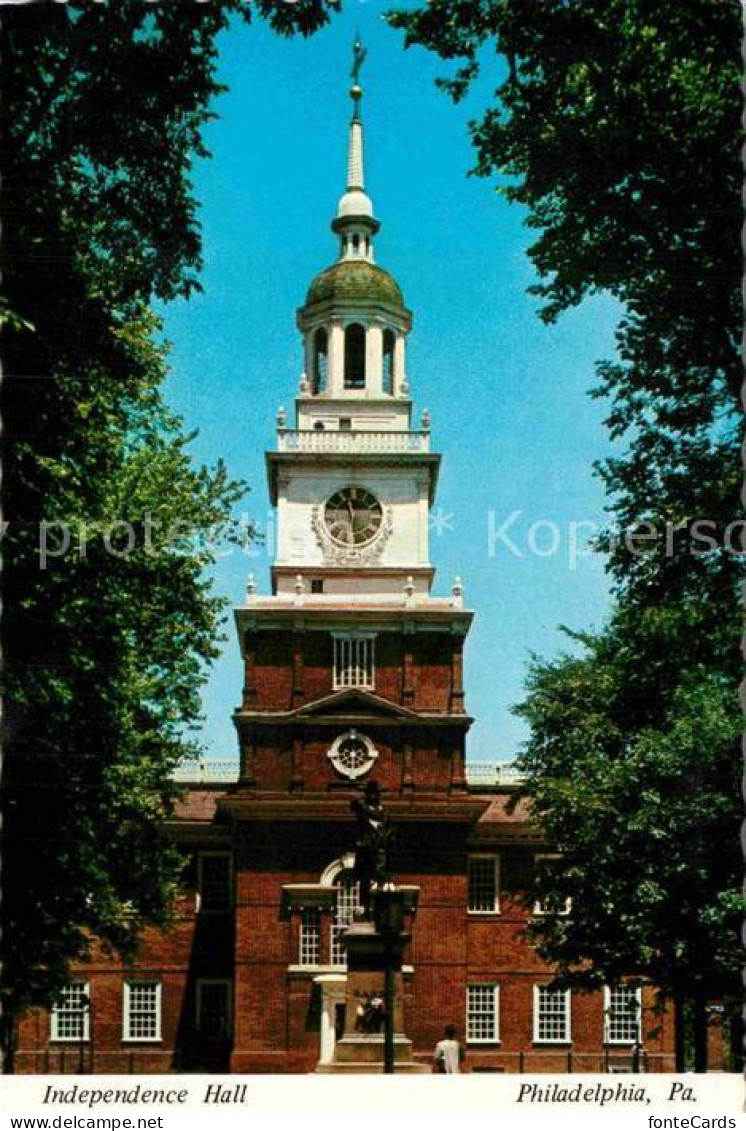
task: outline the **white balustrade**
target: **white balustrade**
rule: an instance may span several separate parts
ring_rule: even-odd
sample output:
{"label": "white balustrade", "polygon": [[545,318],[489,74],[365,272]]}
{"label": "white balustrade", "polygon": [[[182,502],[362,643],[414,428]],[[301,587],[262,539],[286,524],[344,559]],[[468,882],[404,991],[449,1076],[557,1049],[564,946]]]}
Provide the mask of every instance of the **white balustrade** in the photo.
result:
{"label": "white balustrade", "polygon": [[422,430],[402,431],[306,429],[297,430],[280,428],[278,432],[278,451],[283,452],[300,452],[340,454],[372,453],[377,454],[425,453],[430,450],[430,432]]}
{"label": "white balustrade", "polygon": [[199,761],[185,762],[177,768],[174,774],[174,779],[179,782],[188,783],[234,782],[238,780],[239,772],[239,765],[237,761],[231,760],[200,760]]}
{"label": "white balustrade", "polygon": [[469,785],[480,786],[510,785],[517,784],[523,780],[523,776],[513,762],[484,761],[472,762],[467,760],[465,766],[466,780]]}
{"label": "white balustrade", "polygon": [[[188,762],[177,768],[174,776],[177,781],[185,783],[200,783],[233,782],[238,780],[239,766],[237,761],[229,760],[200,760],[196,762]],[[523,776],[513,762],[483,761],[475,762],[467,761],[465,767],[467,783],[471,786],[496,786],[515,785],[523,780]]]}

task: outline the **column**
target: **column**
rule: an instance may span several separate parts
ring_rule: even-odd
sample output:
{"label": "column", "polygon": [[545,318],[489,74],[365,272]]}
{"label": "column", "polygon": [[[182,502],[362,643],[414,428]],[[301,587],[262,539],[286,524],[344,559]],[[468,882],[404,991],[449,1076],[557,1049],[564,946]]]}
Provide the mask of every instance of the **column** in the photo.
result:
{"label": "column", "polygon": [[413,763],[413,748],[412,743],[408,735],[405,735],[402,750],[402,787],[403,791],[407,792],[414,789]]}
{"label": "column", "polygon": [[240,748],[241,760],[240,778],[242,787],[252,788],[256,788],[255,761],[255,741],[253,735],[244,735],[241,740]]}
{"label": "column", "polygon": [[344,384],[344,329],[340,321],[332,321],[329,327],[328,354],[328,391],[331,395],[338,396],[343,392]]}
{"label": "column", "polygon": [[463,665],[463,637],[459,634],[453,637],[451,664],[451,685],[450,708],[451,713],[461,714],[464,710]]}
{"label": "column", "polygon": [[307,331],[304,336],[304,371],[309,387],[309,391],[315,388],[317,376],[315,372],[314,343],[315,330],[313,331]]}
{"label": "column", "polygon": [[366,390],[373,396],[380,396],[382,392],[383,337],[383,330],[382,323],[378,320],[372,320],[366,331]]}
{"label": "column", "polygon": [[247,632],[244,637],[243,657],[244,661],[244,682],[242,702],[243,709],[250,709],[256,704],[257,692],[255,682],[256,650],[251,633]]}
{"label": "column", "polygon": [[405,377],[405,340],[403,332],[396,332],[394,348],[394,360],[393,387],[396,396],[403,396],[402,387]]}
{"label": "column", "polygon": [[458,745],[453,747],[451,753],[451,790],[458,792],[465,791],[467,787],[465,771],[465,760],[464,743],[462,738]]}
{"label": "column", "polygon": [[305,697],[304,688],[304,634],[297,630],[293,635],[292,678],[292,707],[296,707],[303,702]]}
{"label": "column", "polygon": [[414,679],[413,644],[412,638],[410,634],[405,634],[403,638],[403,685],[402,700],[404,705],[412,705],[415,696]]}
{"label": "column", "polygon": [[303,741],[301,735],[294,735],[292,739],[291,752],[291,770],[290,791],[301,791],[304,789],[303,768]]}

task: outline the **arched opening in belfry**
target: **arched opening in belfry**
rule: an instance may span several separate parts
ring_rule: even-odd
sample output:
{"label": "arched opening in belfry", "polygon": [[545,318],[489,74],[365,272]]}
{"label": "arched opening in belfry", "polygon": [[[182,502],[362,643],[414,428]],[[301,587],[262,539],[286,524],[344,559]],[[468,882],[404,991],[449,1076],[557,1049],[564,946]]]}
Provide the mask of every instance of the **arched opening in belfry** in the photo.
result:
{"label": "arched opening in belfry", "polygon": [[366,338],[364,326],[358,324],[350,324],[345,331],[344,388],[349,389],[361,389],[365,387],[366,379],[365,366]]}
{"label": "arched opening in belfry", "polygon": [[393,331],[389,329],[385,329],[383,333],[383,363],[382,384],[383,392],[389,394],[393,394],[394,390],[394,363],[395,335]]}
{"label": "arched opening in belfry", "polygon": [[314,394],[323,392],[327,389],[328,369],[328,335],[326,329],[320,328],[315,331],[314,340],[313,363],[313,378],[312,389]]}

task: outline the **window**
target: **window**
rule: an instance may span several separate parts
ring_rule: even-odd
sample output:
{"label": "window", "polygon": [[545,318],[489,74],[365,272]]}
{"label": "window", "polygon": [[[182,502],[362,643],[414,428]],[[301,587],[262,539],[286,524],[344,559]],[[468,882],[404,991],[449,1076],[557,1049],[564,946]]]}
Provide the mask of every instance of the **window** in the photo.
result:
{"label": "window", "polygon": [[161,1039],[161,984],[154,981],[139,981],[124,983],[123,1036],[124,1041],[157,1041]]}
{"label": "window", "polygon": [[393,394],[394,390],[394,359],[395,337],[394,332],[387,328],[383,333],[383,365],[382,384],[383,392],[389,394]]}
{"label": "window", "polygon": [[84,982],[73,982],[64,987],[61,996],[53,1008],[51,1014],[51,1040],[56,1041],[88,1041],[90,1036],[89,1031],[90,1010],[89,1005],[89,985]]}
{"label": "window", "polygon": [[324,579],[311,579],[311,594],[322,594],[324,591]]}
{"label": "window", "polygon": [[231,858],[229,853],[221,852],[205,852],[199,854],[198,881],[198,911],[208,913],[228,910],[232,904],[231,893]]}
{"label": "window", "polygon": [[486,1043],[499,1041],[499,987],[491,983],[467,985],[467,992],[466,1041],[472,1043]]}
{"label": "window", "polygon": [[339,418],[339,431],[351,431],[352,427],[352,418]]}
{"label": "window", "polygon": [[201,1035],[209,1039],[227,1039],[232,1032],[231,981],[224,979],[199,979],[196,988],[196,1026]]}
{"label": "window", "polygon": [[354,881],[351,869],[345,868],[339,873],[334,882],[337,894],[332,922],[331,935],[331,964],[336,965],[346,965],[346,957],[343,940],[344,933],[353,921],[354,912],[359,909],[360,897],[359,883]]}
{"label": "window", "polygon": [[356,687],[372,689],[374,685],[374,651],[375,637],[370,635],[335,634],[334,639],[334,655],[333,686],[335,690],[351,687]]}
{"label": "window", "polygon": [[[560,855],[556,854],[543,854],[534,856],[534,879],[535,883],[544,876],[550,880],[552,876],[552,869],[555,862],[561,859]],[[536,900],[533,909],[535,915],[548,915],[552,914],[567,915],[570,910],[570,902],[569,898],[558,903],[551,902],[547,900]]]}
{"label": "window", "polygon": [[641,988],[628,985],[617,985],[604,988],[604,1042],[614,1044],[634,1044],[640,1042],[641,1022]]}
{"label": "window", "polygon": [[496,855],[471,855],[468,861],[468,912],[474,914],[493,914],[499,912],[498,886],[499,859]]}
{"label": "window", "polygon": [[326,329],[321,328],[316,331],[314,336],[312,390],[314,394],[321,393],[327,389],[328,369],[328,337]]}
{"label": "window", "polygon": [[544,986],[534,986],[534,1041],[540,1043],[568,1043],[570,1039],[570,991]]}
{"label": "window", "polygon": [[302,910],[300,918],[299,951],[299,965],[304,966],[318,966],[321,961],[321,910],[317,907],[309,907]]}
{"label": "window", "polygon": [[344,386],[347,389],[361,389],[365,387],[366,368],[365,364],[366,340],[365,330],[362,325],[353,323],[345,328]]}

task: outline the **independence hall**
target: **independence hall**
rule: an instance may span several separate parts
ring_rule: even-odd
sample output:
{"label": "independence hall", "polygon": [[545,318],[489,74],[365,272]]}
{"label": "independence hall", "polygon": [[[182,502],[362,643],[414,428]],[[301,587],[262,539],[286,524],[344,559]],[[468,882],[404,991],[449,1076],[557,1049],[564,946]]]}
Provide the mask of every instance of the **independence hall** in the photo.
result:
{"label": "independence hall", "polygon": [[462,650],[472,619],[457,578],[444,595],[435,595],[428,534],[442,457],[433,448],[429,414],[414,423],[406,356],[412,317],[397,281],[375,262],[379,223],[364,182],[362,91],[354,82],[345,187],[332,222],[337,259],[312,281],[296,319],[305,362],[293,414],[278,410],[276,447],[266,457],[270,499],[276,510],[277,547],[266,596],[250,577],[245,600],[234,612],[245,677],[234,717],[240,758],[235,764],[205,762],[189,781],[168,829],[187,859],[183,890],[169,932],[146,931],[131,966],[95,949],[86,965],[77,968],[55,1010],[29,1012],[20,1024],[15,1070],[28,1073],[311,1072],[330,1064],[345,1024],[346,938],[360,895],[353,873],[354,825],[350,804],[372,780],[378,783],[396,834],[393,868],[397,883],[419,889],[419,900],[401,970],[404,1015],[414,1061],[428,1065],[446,1024],[456,1026],[468,1072],[595,1072],[674,1071],[673,1024],[654,1009],[654,992],[623,983],[587,995],[560,989],[523,934],[528,919],[553,912],[530,901],[534,875],[551,850],[521,804],[512,805],[516,782],[509,766],[466,762],[467,710]]}

